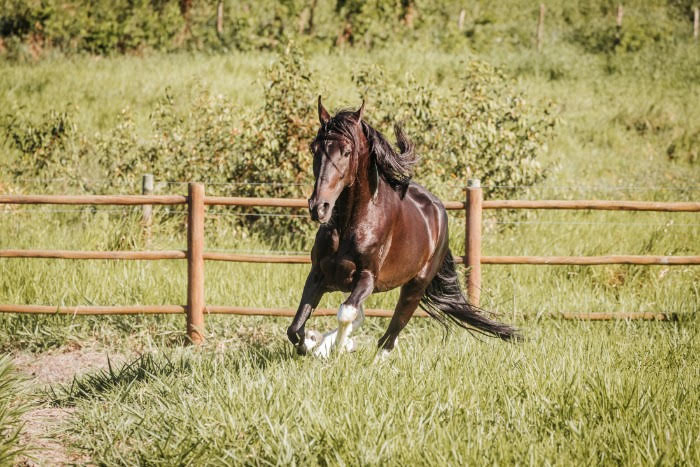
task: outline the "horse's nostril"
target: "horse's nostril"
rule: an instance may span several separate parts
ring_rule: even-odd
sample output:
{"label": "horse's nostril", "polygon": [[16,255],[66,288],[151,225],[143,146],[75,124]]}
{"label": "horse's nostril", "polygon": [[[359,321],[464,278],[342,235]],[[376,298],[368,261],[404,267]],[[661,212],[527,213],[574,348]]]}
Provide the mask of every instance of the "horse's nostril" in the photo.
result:
{"label": "horse's nostril", "polygon": [[330,205],[326,202],[325,202],[320,205],[319,204],[318,211],[319,217],[323,217],[328,211]]}

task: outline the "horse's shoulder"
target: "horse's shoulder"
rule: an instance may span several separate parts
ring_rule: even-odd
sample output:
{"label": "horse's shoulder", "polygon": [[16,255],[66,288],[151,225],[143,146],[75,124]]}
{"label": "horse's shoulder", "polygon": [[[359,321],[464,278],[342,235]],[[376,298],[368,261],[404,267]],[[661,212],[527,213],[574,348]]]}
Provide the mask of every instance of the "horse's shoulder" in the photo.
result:
{"label": "horse's shoulder", "polygon": [[405,197],[410,199],[415,202],[420,206],[432,209],[436,208],[439,210],[444,210],[444,206],[441,200],[426,188],[419,184],[412,181],[409,185]]}

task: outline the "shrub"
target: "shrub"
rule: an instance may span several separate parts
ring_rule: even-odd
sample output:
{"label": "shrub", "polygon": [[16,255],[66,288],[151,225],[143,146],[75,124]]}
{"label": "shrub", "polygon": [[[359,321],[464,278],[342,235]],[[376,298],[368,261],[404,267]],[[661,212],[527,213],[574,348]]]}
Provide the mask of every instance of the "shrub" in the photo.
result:
{"label": "shrub", "polygon": [[447,93],[439,95],[437,88],[429,84],[417,82],[410,77],[399,83],[384,79],[382,70],[375,67],[356,74],[353,79],[372,106],[367,116],[380,129],[390,128],[393,121],[402,122],[408,135],[414,139],[421,158],[416,178],[443,198],[459,197],[467,177],[478,177],[491,187],[487,189],[487,195],[512,196],[523,188],[536,183],[544,178],[546,172],[538,160],[539,153],[545,149],[548,135],[555,122],[551,105],[541,108],[527,104],[523,96],[511,90],[508,81],[501,72],[484,62],[471,61],[462,66],[461,87],[448,89]]}
{"label": "shrub", "polygon": [[[253,182],[235,187],[235,193],[244,195],[292,197],[301,195],[298,184],[312,184],[311,158],[307,148],[318,127],[314,103],[319,88],[317,81],[306,73],[308,67],[299,53],[291,52],[281,56],[267,71],[263,105],[241,115],[226,98],[201,90],[184,112],[176,109],[174,96],[167,90],[150,116],[152,131],[145,139],[138,138],[128,110],[124,111],[120,122],[111,132],[91,138],[72,135],[70,147],[64,140],[73,134],[63,132],[69,125],[55,115],[36,125],[28,125],[25,133],[11,126],[19,154],[12,172],[18,179],[30,175],[55,177],[85,175],[84,187],[90,187],[89,178],[95,178],[95,168],[107,183],[98,188],[118,191],[126,183],[137,186],[142,173],[152,172],[158,180],[195,181],[232,183]],[[546,147],[547,136],[555,123],[550,106],[541,107],[526,103],[523,96],[513,91],[503,73],[482,62],[472,61],[463,65],[461,84],[441,94],[431,83],[421,83],[410,77],[402,81],[387,78],[381,68],[371,67],[354,74],[353,81],[368,102],[367,121],[379,130],[387,132],[398,120],[415,143],[422,159],[415,178],[443,198],[461,198],[467,177],[480,177],[488,186],[488,196],[512,196],[520,190],[541,180],[546,174],[537,157]],[[286,220],[271,224],[276,228],[301,227],[295,221]],[[212,184],[207,191],[230,192],[230,187]]]}
{"label": "shrub", "polygon": [[42,116],[37,123],[18,112],[5,116],[0,122],[0,128],[6,141],[17,150],[18,158],[4,169],[16,179],[43,180],[47,182],[53,179],[71,176],[76,177],[79,166],[74,149],[76,129],[67,111],[59,111],[53,110]]}

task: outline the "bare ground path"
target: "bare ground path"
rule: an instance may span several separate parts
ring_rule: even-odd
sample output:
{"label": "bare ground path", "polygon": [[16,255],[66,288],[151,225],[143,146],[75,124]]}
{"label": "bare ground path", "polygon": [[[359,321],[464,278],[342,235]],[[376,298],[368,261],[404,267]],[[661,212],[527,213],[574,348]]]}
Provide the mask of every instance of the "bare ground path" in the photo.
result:
{"label": "bare ground path", "polygon": [[32,393],[36,394],[37,405],[22,417],[24,424],[21,435],[21,444],[29,449],[28,454],[20,457],[18,465],[28,466],[90,465],[90,459],[70,448],[65,429],[74,411],[72,408],[50,406],[46,397],[41,392],[53,385],[62,384],[70,384],[74,377],[85,373],[107,368],[109,359],[113,365],[121,366],[126,360],[126,356],[97,345],[87,347],[57,350],[44,353],[34,353],[24,352],[13,354],[13,362],[17,370],[28,378],[27,382]]}

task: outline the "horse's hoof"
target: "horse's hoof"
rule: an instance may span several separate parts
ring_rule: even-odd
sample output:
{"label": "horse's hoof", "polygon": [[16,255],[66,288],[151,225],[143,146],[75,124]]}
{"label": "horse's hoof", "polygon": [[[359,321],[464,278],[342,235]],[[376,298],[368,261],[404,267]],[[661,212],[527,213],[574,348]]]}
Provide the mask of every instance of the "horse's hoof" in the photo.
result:
{"label": "horse's hoof", "polygon": [[391,351],[383,348],[378,350],[377,354],[375,355],[374,362],[376,364],[380,364],[388,360]]}
{"label": "horse's hoof", "polygon": [[354,352],[358,349],[353,338],[348,338],[345,344],[343,351],[347,352],[349,353]]}

